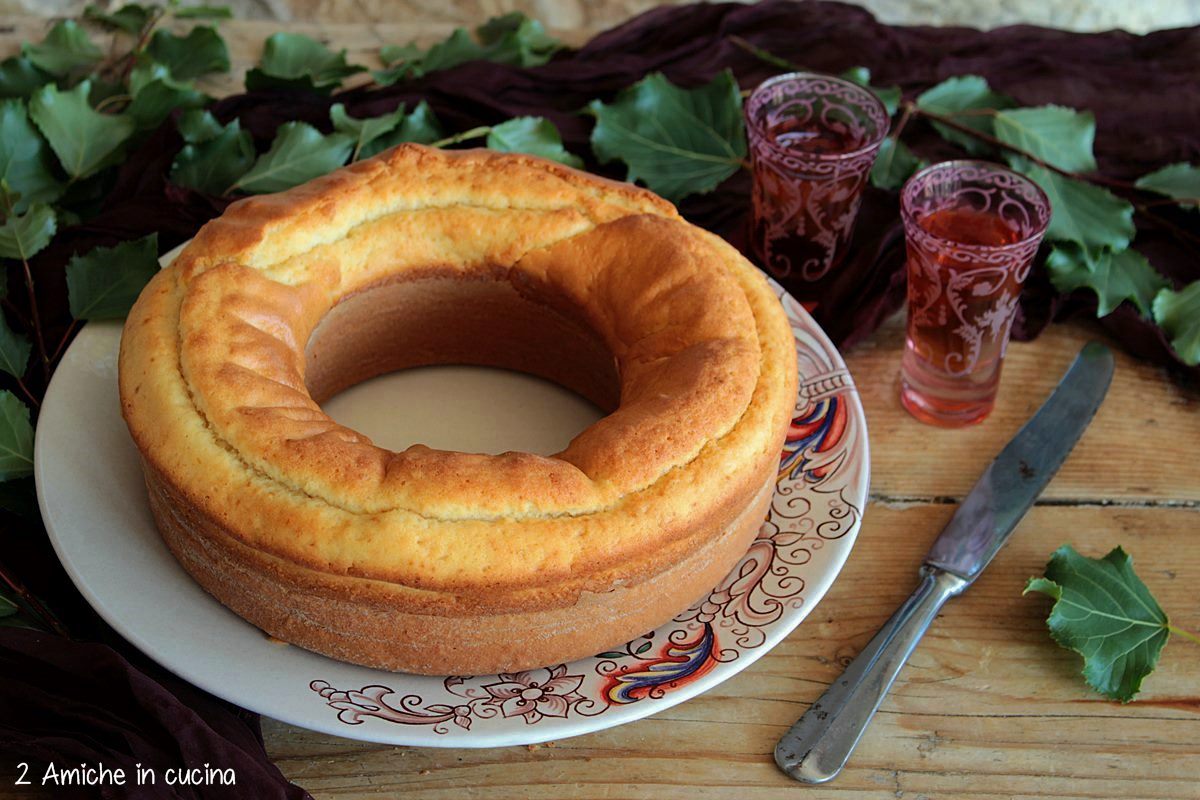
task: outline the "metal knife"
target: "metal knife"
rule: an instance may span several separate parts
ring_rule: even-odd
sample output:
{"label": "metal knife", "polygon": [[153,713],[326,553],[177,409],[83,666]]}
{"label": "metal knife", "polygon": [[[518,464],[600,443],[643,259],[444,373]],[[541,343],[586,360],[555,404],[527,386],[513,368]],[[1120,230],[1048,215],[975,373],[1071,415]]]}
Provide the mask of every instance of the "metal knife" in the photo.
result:
{"label": "metal knife", "polygon": [[848,667],[781,739],[775,751],[776,764],[793,778],[812,785],[829,781],[841,771],[905,662],[946,601],[967,589],[988,565],[1073,448],[1104,399],[1113,374],[1114,360],[1110,349],[1094,341],[1083,348],[1048,399],[987,468],[931,548],[920,570],[921,583]]}

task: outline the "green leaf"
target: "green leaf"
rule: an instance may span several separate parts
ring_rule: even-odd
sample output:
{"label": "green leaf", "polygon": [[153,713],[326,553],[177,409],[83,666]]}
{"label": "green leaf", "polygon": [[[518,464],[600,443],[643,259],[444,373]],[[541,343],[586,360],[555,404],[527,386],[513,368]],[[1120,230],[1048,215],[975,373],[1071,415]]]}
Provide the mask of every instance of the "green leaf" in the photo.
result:
{"label": "green leaf", "polygon": [[359,153],[359,158],[368,158],[401,143],[410,142],[429,144],[441,140],[444,135],[440,124],[430,106],[423,99],[414,111],[406,115],[395,129],[366,144]]}
{"label": "green leaf", "polygon": [[71,91],[61,92],[53,85],[44,86],[31,98],[29,112],[34,122],[45,136],[67,173],[74,178],[84,178],[104,167],[136,129],[135,120],[125,115],[111,115],[101,114],[92,109],[88,103],[90,81],[84,80]]}
{"label": "green leaf", "polygon": [[1012,166],[1032,179],[1045,191],[1052,205],[1052,215],[1046,235],[1047,239],[1074,242],[1094,251],[1106,247],[1114,251],[1124,250],[1136,233],[1133,221],[1133,207],[1130,203],[1095,185],[1067,177],[1033,164],[1022,158],[1015,157],[1010,159]]}
{"label": "green leaf", "polygon": [[1097,317],[1104,317],[1111,313],[1125,300],[1133,302],[1143,315],[1148,315],[1155,295],[1168,284],[1141,253],[1129,248],[1115,253],[1106,249],[1096,254],[1072,244],[1054,248],[1046,261],[1046,266],[1055,289],[1065,293],[1081,288],[1091,289],[1098,296]]}
{"label": "green leaf", "polygon": [[84,19],[97,23],[107,28],[121,30],[130,34],[139,34],[150,20],[154,12],[153,8],[134,3],[123,6],[115,12],[108,13],[93,4],[88,4],[83,11]]}
{"label": "green leaf", "polygon": [[0,315],[0,370],[19,379],[25,374],[31,350],[31,344],[27,338],[12,331],[3,317]]}
{"label": "green leaf", "polygon": [[8,216],[0,227],[0,257],[21,260],[27,260],[48,245],[56,230],[56,219],[54,210],[44,203],[32,204],[25,214]]}
{"label": "green leaf", "polygon": [[890,136],[883,140],[870,174],[870,182],[879,189],[894,190],[900,188],[909,176],[927,164],[917,156],[902,142]]}
{"label": "green leaf", "polygon": [[739,88],[731,72],[725,70],[707,85],[688,90],[674,86],[660,73],[653,73],[620,93],[611,105],[594,100],[586,110],[597,119],[591,137],[593,150],[603,164],[620,159],[628,166],[627,180],[637,180],[669,200],[678,200],[690,194],[708,192],[737,171],[746,155],[746,143]]}
{"label": "green leaf", "polygon": [[55,24],[41,43],[37,44],[26,43],[22,47],[22,54],[35,66],[55,76],[64,76],[75,70],[92,67],[104,57],[102,51],[92,43],[85,30],[72,20],[64,20]]}
{"label": "green leaf", "polygon": [[1093,152],[1095,129],[1094,115],[1089,111],[1081,112],[1059,106],[1049,105],[1040,107],[1012,109],[998,113],[994,119],[994,135],[1003,142],[1033,155],[1041,160],[1068,172],[1084,172],[1093,170],[1097,167]]}
{"label": "green leaf", "polygon": [[302,34],[278,33],[266,39],[263,55],[257,67],[249,71],[246,76],[246,88],[251,91],[278,88],[286,88],[318,91],[326,94],[339,85],[345,77],[366,70],[363,66],[347,64],[345,49],[335,53],[313,39]]}
{"label": "green leaf", "polygon": [[1128,702],[1138,693],[1144,678],[1153,671],[1169,635],[1168,619],[1145,585],[1134,573],[1130,557],[1118,546],[1102,559],[1083,557],[1069,545],[1064,545],[1055,552],[1047,565],[1044,578],[1031,578],[1023,593],[1041,592],[1056,600],[1047,621],[1053,639],[1062,646],[1084,656],[1083,676],[1090,686],[1110,699]]}
{"label": "green leaf", "polygon": [[126,112],[143,129],[156,128],[175,108],[197,108],[207,104],[211,98],[194,88],[190,81],[182,82],[175,80],[164,65],[152,62],[137,67],[132,71],[129,83],[133,99]]}
{"label": "green leaf", "polygon": [[380,49],[380,57],[390,69],[374,72],[376,83],[387,86],[407,77],[418,77],[435,71],[447,69],[472,61],[483,60],[523,67],[539,66],[547,62],[562,47],[562,43],[547,34],[540,22],[530,19],[520,12],[513,12],[502,16],[493,18],[476,29],[477,42],[464,28],[458,28],[444,41],[424,51],[414,43],[401,46],[389,45]]}
{"label": "green leaf", "polygon": [[22,98],[27,97],[42,86],[53,81],[53,76],[33,65],[31,61],[23,56],[13,56],[0,61],[0,98]]}
{"label": "green leaf", "polygon": [[2,594],[0,594],[0,618],[8,617],[16,614],[19,610],[18,606]]}
{"label": "green leaf", "polygon": [[1139,188],[1180,200],[1182,205],[1186,207],[1200,208],[1200,166],[1181,162],[1166,166],[1156,171],[1143,176],[1134,184]]}
{"label": "green leaf", "polygon": [[486,147],[501,152],[524,153],[550,159],[578,169],[583,167],[582,159],[566,150],[563,146],[560,133],[553,123],[543,117],[518,117],[492,127],[487,137]]}
{"label": "green leaf", "polygon": [[10,204],[15,213],[24,213],[32,203],[48,203],[58,198],[63,188],[53,174],[53,159],[45,142],[29,120],[24,102],[19,100],[0,101],[0,187],[5,198],[5,205]]}
{"label": "green leaf", "polygon": [[159,269],[157,235],[153,233],[145,237],[121,243],[111,248],[99,247],[71,258],[66,267],[66,276],[70,309],[73,316],[80,320],[123,319],[145,285]]}
{"label": "green leaf", "polygon": [[486,60],[524,67],[539,66],[548,62],[556,52],[565,46],[548,34],[540,22],[529,18],[520,12],[511,12],[504,15],[492,18],[476,29],[477,37],[487,50],[483,56]]}
{"label": "green leaf", "polygon": [[648,641],[642,644],[634,650],[634,653],[639,655],[649,650],[652,646],[652,642]]}
{"label": "green leaf", "polygon": [[[237,118],[222,128],[207,112],[203,112],[216,128],[216,133],[210,137],[206,121],[188,125],[189,133],[184,134],[186,143],[175,157],[170,172],[170,179],[175,184],[213,195],[222,195],[254,165],[255,153],[250,133],[242,130]],[[206,137],[202,139],[190,138],[202,135]]]}
{"label": "green leaf", "polygon": [[1161,326],[1170,338],[1172,347],[1183,362],[1191,366],[1200,365],[1200,279],[1177,291],[1167,288],[1162,289],[1155,297],[1152,308],[1155,321]]}
{"label": "green leaf", "polygon": [[617,651],[605,651],[594,656],[598,658],[614,659],[627,657],[628,653]]}
{"label": "green leaf", "polygon": [[166,30],[156,30],[145,51],[149,57],[166,67],[171,77],[180,82],[216,72],[229,72],[230,60],[226,44],[215,28],[208,26],[196,26],[185,36],[177,36]]}
{"label": "green leaf", "polygon": [[33,471],[33,430],[30,420],[29,410],[24,403],[9,391],[0,391],[0,482],[31,475]]}
{"label": "green leaf", "polygon": [[264,193],[280,191],[295,186],[339,168],[345,163],[353,148],[354,140],[346,134],[338,133],[323,135],[310,125],[300,122],[288,122],[280,126],[269,150],[258,158],[251,169],[231,187],[250,193]]}
{"label": "green leaf", "polygon": [[335,131],[351,136],[355,142],[350,161],[358,160],[364,147],[384,135],[396,129],[405,116],[405,109],[403,104],[390,113],[371,118],[353,118],[348,115],[343,104],[337,103],[330,108],[330,115]]}
{"label": "green leaf", "polygon": [[192,109],[186,111],[179,116],[176,123],[178,131],[185,142],[194,144],[210,140],[218,136],[225,129],[208,110]]}
{"label": "green leaf", "polygon": [[[986,111],[1011,108],[1014,104],[1010,98],[993,91],[983,77],[976,75],[951,77],[922,93],[915,102],[919,108],[950,118],[956,122],[988,135],[994,135],[993,115]],[[933,126],[942,137],[966,149],[971,154],[978,155],[988,152],[990,148],[987,144],[965,133],[953,129],[939,122],[932,122]]]}
{"label": "green leaf", "polygon": [[852,82],[864,87],[869,86],[871,74],[870,69],[864,66],[856,66],[843,71],[838,77]]}
{"label": "green leaf", "polygon": [[176,18],[183,19],[233,19],[233,14],[231,8],[227,6],[198,5],[175,8],[173,13]]}

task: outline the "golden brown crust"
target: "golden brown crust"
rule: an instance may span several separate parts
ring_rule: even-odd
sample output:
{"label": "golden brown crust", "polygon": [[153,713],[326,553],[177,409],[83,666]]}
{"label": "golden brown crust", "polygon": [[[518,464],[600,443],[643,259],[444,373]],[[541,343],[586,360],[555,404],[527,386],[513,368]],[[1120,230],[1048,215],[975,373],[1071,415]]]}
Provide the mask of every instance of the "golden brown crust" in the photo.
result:
{"label": "golden brown crust", "polygon": [[[355,603],[382,594],[392,614],[564,613],[592,593],[666,574],[702,550],[739,515],[773,469],[795,396],[795,362],[789,324],[763,277],[726,243],[679,220],[672,206],[648,193],[529,157],[403,146],[287,192],[241,201],[203,229],[175,262],[148,285],[127,320],[120,361],[121,407],[144,460],[157,519],[182,562],[223,601],[235,607],[230,588],[217,589],[215,554],[293,575],[322,575]],[[381,369],[471,357],[471,340],[438,345],[415,357],[399,349],[366,367],[344,368],[321,358],[321,333],[344,308],[393,308],[407,290],[426,292],[410,302],[457,298],[464,310],[514,308],[510,329],[519,340],[543,322],[602,362],[607,348],[617,369],[565,370],[566,383],[600,399],[612,394],[606,375],[619,376],[620,405],[555,456],[464,454],[417,447],[395,454],[327,418],[309,393],[315,379],[319,397]],[[561,379],[554,362],[531,347],[506,364]],[[479,346],[479,364],[508,359]],[[368,322],[380,331],[392,323],[382,317]]]}

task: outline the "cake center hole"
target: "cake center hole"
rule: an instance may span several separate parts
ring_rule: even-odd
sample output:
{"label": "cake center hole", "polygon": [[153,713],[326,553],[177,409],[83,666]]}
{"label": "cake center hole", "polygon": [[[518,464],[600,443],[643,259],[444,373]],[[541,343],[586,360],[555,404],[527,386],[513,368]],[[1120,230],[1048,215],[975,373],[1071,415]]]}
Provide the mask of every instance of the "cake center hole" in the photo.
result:
{"label": "cake center hole", "polygon": [[547,455],[564,450],[572,439],[619,404],[620,392],[616,361],[599,335],[562,298],[518,290],[507,280],[486,276],[442,276],[435,271],[423,277],[377,285],[343,298],[320,322],[306,347],[306,381],[311,396],[332,419],[371,438],[376,445],[398,452],[418,443],[436,449],[493,454],[516,451]]}
{"label": "cake center hole", "polygon": [[576,435],[604,415],[602,411],[583,397],[550,381],[510,370],[473,366],[436,366],[407,369],[382,375],[350,387],[323,403],[322,409],[337,422],[367,435],[377,445],[397,452],[419,443],[436,449],[495,454],[512,450],[547,455],[562,451]]}

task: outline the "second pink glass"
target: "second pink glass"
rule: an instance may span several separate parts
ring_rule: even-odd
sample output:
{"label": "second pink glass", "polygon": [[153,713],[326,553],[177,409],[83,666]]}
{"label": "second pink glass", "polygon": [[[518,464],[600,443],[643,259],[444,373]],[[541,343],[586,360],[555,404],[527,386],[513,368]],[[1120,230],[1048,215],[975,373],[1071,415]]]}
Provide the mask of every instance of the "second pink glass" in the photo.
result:
{"label": "second pink glass", "polygon": [[783,284],[795,298],[811,304],[819,299],[824,280],[844,259],[869,173],[890,124],[886,108],[871,91],[855,83],[832,76],[813,73],[789,73],[772,78],[756,88],[746,103],[745,114],[754,176],[753,201],[752,248],[766,270]]}
{"label": "second pink glass", "polygon": [[962,426],[983,420],[994,406],[1004,356],[1021,289],[1051,216],[1051,205],[1042,190],[1030,180],[999,165],[980,161],[950,161],[931,166],[910,178],[901,191],[901,210],[907,242],[908,318],[906,344],[901,367],[901,400],[906,409],[921,421],[942,426]]}

